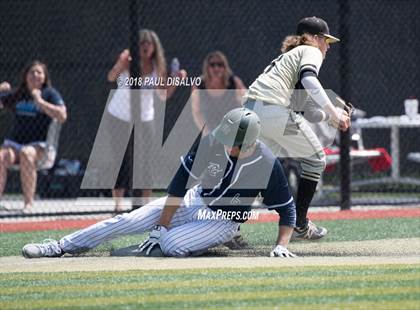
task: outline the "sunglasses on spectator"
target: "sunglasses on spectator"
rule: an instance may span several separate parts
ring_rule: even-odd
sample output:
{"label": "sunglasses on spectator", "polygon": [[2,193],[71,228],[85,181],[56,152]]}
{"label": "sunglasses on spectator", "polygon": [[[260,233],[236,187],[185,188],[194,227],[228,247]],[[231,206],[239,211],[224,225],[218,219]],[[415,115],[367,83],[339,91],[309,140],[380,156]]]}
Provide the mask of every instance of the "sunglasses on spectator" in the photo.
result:
{"label": "sunglasses on spectator", "polygon": [[210,65],[209,66],[213,68],[216,67],[222,67],[222,68],[224,67],[224,63],[222,62],[213,62],[208,64]]}

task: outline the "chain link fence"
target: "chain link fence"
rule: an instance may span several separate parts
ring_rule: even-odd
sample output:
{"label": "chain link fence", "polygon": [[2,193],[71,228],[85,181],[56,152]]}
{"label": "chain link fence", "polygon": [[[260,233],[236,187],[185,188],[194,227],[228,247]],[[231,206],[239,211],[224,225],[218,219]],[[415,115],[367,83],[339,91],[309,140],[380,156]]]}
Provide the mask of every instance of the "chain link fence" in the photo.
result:
{"label": "chain link fence", "polygon": [[[320,81],[326,89],[331,89],[353,104],[358,110],[353,121],[351,153],[351,194],[352,204],[420,203],[419,121],[402,119],[405,98],[420,96],[419,42],[415,37],[419,24],[420,5],[416,0],[395,1],[253,1],[138,1],[135,13],[129,1],[16,1],[2,0],[0,4],[0,13],[2,22],[0,52],[0,82],[7,81],[15,91],[25,80],[21,71],[32,61],[39,60],[47,65],[52,85],[62,97],[67,109],[67,118],[61,127],[54,166],[38,170],[34,205],[50,204],[52,209],[55,204],[63,204],[62,212],[73,208],[66,202],[69,198],[111,196],[111,188],[81,189],[81,184],[110,96],[110,91],[117,88],[116,76],[110,78],[110,73],[125,49],[130,49],[130,39],[133,35],[129,16],[137,15],[139,29],[151,29],[158,35],[164,51],[166,74],[170,76],[177,57],[181,69],[185,69],[190,77],[202,76],[203,61],[208,53],[219,50],[225,54],[234,75],[240,78],[245,86],[249,86],[271,60],[278,56],[282,39],[295,31],[297,21],[306,16],[320,16],[328,22],[332,34],[345,34],[341,43],[331,46],[320,73]],[[340,203],[340,144],[338,142],[327,150],[327,166],[314,203],[320,205],[336,205]],[[182,112],[191,110],[190,103],[191,86],[179,86],[165,104],[155,102],[155,124],[164,124],[163,137],[167,136]],[[29,198],[22,195],[25,179],[34,177],[21,174],[23,162],[14,162],[16,167],[8,170],[0,203],[7,211],[20,209]],[[16,112],[2,109],[0,113],[0,138],[3,143],[12,137],[18,121]],[[300,167],[289,160],[284,162],[291,187],[296,186]],[[32,192],[26,188],[27,197]]]}

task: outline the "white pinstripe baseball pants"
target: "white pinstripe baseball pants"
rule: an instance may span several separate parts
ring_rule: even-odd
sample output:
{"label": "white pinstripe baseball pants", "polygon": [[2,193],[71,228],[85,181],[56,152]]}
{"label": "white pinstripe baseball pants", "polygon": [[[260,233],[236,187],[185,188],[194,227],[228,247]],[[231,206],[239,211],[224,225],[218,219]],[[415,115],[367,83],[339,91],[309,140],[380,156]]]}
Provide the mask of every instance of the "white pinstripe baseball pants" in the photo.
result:
{"label": "white pinstripe baseball pants", "polygon": [[[184,198],[183,202],[176,212],[171,222],[168,232],[163,238],[161,245],[163,253],[168,256],[185,256],[202,254],[210,248],[224,243],[231,240],[237,231],[240,224],[232,221],[219,219],[211,220],[198,219],[199,210],[206,210],[206,212],[213,212],[204,205],[198,193],[196,187],[188,191]],[[106,241],[125,235],[136,234],[140,234],[146,231],[150,231],[158,223],[166,198],[166,197],[156,200],[134,211],[105,220],[73,233],[62,238],[59,243],[62,249],[68,253],[78,253],[86,251],[95,247]]]}

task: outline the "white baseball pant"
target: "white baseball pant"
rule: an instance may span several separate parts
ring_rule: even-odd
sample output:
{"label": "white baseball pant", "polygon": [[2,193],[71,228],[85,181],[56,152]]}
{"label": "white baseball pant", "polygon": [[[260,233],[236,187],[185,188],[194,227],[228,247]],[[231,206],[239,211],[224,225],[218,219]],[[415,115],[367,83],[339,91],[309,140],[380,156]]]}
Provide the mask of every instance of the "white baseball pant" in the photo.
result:
{"label": "white baseball pant", "polygon": [[[240,223],[224,219],[199,219],[199,210],[207,212],[214,212],[204,205],[198,193],[198,189],[194,187],[187,192],[180,207],[177,210],[172,220],[168,231],[161,242],[161,246],[163,253],[167,256],[185,256],[202,254],[210,248],[224,243],[231,240],[239,228]],[[66,236],[59,241],[61,247],[65,252],[73,254],[83,252],[93,248],[104,242],[121,236],[133,234],[140,234],[151,230],[158,222],[167,197],[156,200],[134,211],[105,220]]]}
{"label": "white baseball pant", "polygon": [[249,99],[243,106],[252,110],[260,117],[261,123],[261,129],[260,140],[264,142],[272,151],[276,156],[284,158],[289,157],[297,159],[301,163],[302,173],[301,177],[314,181],[318,181],[326,166],[325,155],[323,148],[318,138],[302,115],[296,113],[284,106],[263,103],[262,101]]}

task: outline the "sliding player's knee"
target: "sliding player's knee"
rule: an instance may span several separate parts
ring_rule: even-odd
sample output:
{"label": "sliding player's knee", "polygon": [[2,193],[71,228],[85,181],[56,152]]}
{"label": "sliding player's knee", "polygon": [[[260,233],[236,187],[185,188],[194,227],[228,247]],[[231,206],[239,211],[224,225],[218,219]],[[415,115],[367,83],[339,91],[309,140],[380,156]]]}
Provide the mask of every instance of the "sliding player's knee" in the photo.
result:
{"label": "sliding player's knee", "polygon": [[149,202],[143,206],[132,211],[131,213],[135,214],[140,213],[154,212],[156,210],[162,210],[165,204],[167,197],[161,197],[163,198],[156,199]]}
{"label": "sliding player's knee", "polygon": [[123,214],[122,216],[129,219],[135,219],[137,220],[143,218],[147,218],[151,219],[153,217],[160,217],[160,215],[164,206],[164,204],[165,200],[159,199],[158,199],[147,204],[128,213]]}
{"label": "sliding player's knee", "polygon": [[161,242],[161,249],[165,256],[180,257],[184,257],[189,255],[190,254],[185,245],[185,244],[186,243],[181,240],[174,239],[169,236],[165,236]]}

